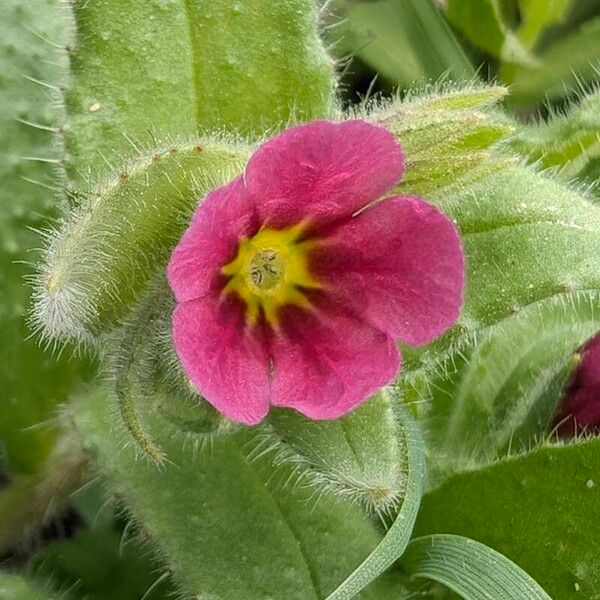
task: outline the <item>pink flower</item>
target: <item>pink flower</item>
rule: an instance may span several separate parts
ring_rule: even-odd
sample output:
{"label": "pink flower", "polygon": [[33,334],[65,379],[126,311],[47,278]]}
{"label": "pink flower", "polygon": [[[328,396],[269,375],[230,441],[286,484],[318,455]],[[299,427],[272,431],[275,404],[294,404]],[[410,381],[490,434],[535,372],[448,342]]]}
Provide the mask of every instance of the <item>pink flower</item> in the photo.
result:
{"label": "pink flower", "polygon": [[558,412],[555,422],[559,436],[570,437],[582,432],[600,434],[600,332],[586,343],[580,351],[581,361],[572,374],[568,390]]}
{"label": "pink flower", "polygon": [[395,340],[412,345],[426,344],[447,330],[459,316],[464,284],[464,258],[458,234],[452,222],[436,208],[417,198],[395,196],[373,204],[399,181],[403,172],[403,153],[390,132],[356,119],[339,124],[318,121],[289,129],[262,145],[250,160],[243,175],[211,193],[198,208],[188,229],[172,254],[167,276],[178,303],[173,315],[173,341],[185,372],[201,394],[217,409],[232,420],[254,425],[266,416],[270,405],[293,408],[313,419],[333,419],[347,413],[393,379],[401,364]]}

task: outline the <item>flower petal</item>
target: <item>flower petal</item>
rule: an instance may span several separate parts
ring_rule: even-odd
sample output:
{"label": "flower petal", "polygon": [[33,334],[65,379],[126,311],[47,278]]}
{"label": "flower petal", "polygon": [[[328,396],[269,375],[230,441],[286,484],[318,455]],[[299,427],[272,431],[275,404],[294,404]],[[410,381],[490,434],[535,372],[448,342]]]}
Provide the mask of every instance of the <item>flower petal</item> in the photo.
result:
{"label": "flower petal", "polygon": [[417,345],[428,343],[446,331],[458,318],[463,298],[464,280],[464,256],[458,232],[452,222],[435,207],[418,198],[395,197],[383,201],[335,228],[314,253],[311,260],[311,269],[319,281],[323,282],[367,320],[393,337],[408,344]]}
{"label": "flower petal", "polygon": [[573,437],[583,433],[600,435],[600,397],[597,389],[588,387],[570,391],[555,420],[555,424],[558,434],[562,437]]}
{"label": "flower petal", "polygon": [[168,280],[178,302],[183,302],[201,297],[217,285],[221,277],[220,268],[234,258],[237,248],[237,244],[242,237],[252,235],[258,228],[254,205],[246,191],[241,176],[225,186],[212,191],[197,208],[190,225],[172,254],[167,270]]}
{"label": "flower petal", "polygon": [[232,420],[250,425],[258,423],[267,415],[269,404],[269,386],[268,357],[265,344],[259,335],[244,329],[244,311],[242,303],[231,296],[221,302],[216,294],[211,294],[203,298],[178,304],[173,314],[173,340],[176,351],[186,373],[201,394],[219,411]]}
{"label": "flower petal", "polygon": [[394,378],[400,366],[399,352],[391,338],[346,312],[340,304],[320,305],[317,312],[291,306],[286,307],[282,314],[282,333],[272,336],[270,353],[274,366],[271,401],[273,405],[293,408],[313,419],[334,419],[349,412]]}
{"label": "flower petal", "polygon": [[341,123],[316,121],[289,129],[262,145],[248,163],[244,178],[249,193],[255,198],[260,217],[269,226],[277,228],[309,220],[313,225],[318,226],[351,214],[387,191],[400,180],[403,170],[403,157],[401,149],[389,131],[358,119]]}
{"label": "flower petal", "polygon": [[566,394],[562,401],[555,419],[555,425],[559,434],[564,437],[573,437],[583,432],[587,433],[600,434],[600,332],[584,344],[579,351],[581,361],[572,374]]}

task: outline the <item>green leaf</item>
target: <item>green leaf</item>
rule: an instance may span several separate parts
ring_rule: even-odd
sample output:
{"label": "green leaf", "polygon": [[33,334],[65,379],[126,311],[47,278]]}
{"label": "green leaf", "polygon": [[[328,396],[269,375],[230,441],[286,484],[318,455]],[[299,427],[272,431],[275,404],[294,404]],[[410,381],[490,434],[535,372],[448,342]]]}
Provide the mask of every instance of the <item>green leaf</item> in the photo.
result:
{"label": "green leaf", "polygon": [[394,193],[423,195],[448,193],[448,187],[463,187],[468,183],[482,179],[496,171],[504,169],[511,160],[510,156],[501,156],[492,153],[492,149],[513,132],[514,127],[506,118],[493,108],[509,91],[501,86],[461,85],[436,86],[425,94],[408,97],[401,101],[382,106],[368,114],[368,119],[387,128],[393,133],[405,152],[406,171],[399,185],[394,189]]}
{"label": "green leaf", "polygon": [[317,489],[329,490],[334,494],[361,503],[367,510],[382,513],[390,512],[402,501],[406,486],[406,451],[402,425],[395,413],[395,400],[384,390],[341,419],[326,421],[313,421],[294,411],[278,409],[271,409],[269,421],[280,444],[281,459],[309,467],[307,478]]}
{"label": "green leaf", "polygon": [[284,126],[290,121],[308,120],[327,115],[332,105],[332,65],[317,35],[315,8],[311,0],[284,0],[274,3],[267,0],[184,0],[177,2],[134,0],[125,3],[115,0],[92,2],[79,0],[73,3],[76,36],[70,51],[70,86],[65,95],[68,118],[65,138],[68,157],[67,171],[77,191],[84,190],[119,166],[125,159],[137,156],[141,149],[174,140],[185,140],[216,131],[240,131],[244,134],[262,136],[266,130]]}
{"label": "green leaf", "polygon": [[470,537],[499,551],[526,571],[553,597],[561,600],[598,599],[600,595],[600,572],[597,567],[600,560],[599,536],[600,512],[600,437],[557,447],[543,447],[527,455],[514,457],[480,470],[454,476],[439,488],[424,497],[415,532],[419,536],[441,533],[449,533]]}
{"label": "green leaf", "polygon": [[600,208],[563,185],[527,169],[513,168],[501,171],[449,197],[439,198],[438,203],[459,225],[467,260],[467,286],[465,302],[458,325],[452,332],[425,349],[406,351],[405,372],[399,378],[407,402],[413,402],[429,436],[437,475],[486,463],[507,452],[512,444],[519,448],[534,445],[545,434],[567,373],[570,356],[584,340],[598,329],[600,277]]}
{"label": "green leaf", "polygon": [[385,0],[349,2],[345,0],[336,0],[327,4],[324,20],[327,25],[327,34],[333,45],[333,49],[341,59],[348,56],[357,56],[385,78],[402,87],[427,83],[445,76],[456,81],[468,80],[475,76],[475,71],[433,0]]}
{"label": "green leaf", "polygon": [[[324,597],[375,548],[381,539],[380,531],[361,509],[328,493],[299,483],[304,479],[303,471],[291,463],[278,463],[274,452],[264,451],[264,429],[246,430],[226,436],[198,436],[196,444],[182,442],[187,438],[164,421],[154,406],[145,406],[144,421],[150,434],[165,451],[169,459],[161,470],[149,462],[136,460],[136,452],[127,441],[126,429],[115,419],[115,399],[109,394],[99,393],[80,398],[73,405],[75,422],[98,466],[135,520],[143,525],[143,530],[159,557],[167,563],[183,593],[193,596],[203,594],[221,598],[259,598],[284,596],[304,600]],[[381,578],[366,594],[365,598],[380,598],[380,590],[392,585],[395,574]]]}
{"label": "green leaf", "polygon": [[600,16],[584,23],[576,30],[567,36],[559,39],[543,50],[535,64],[521,65],[504,81],[511,84],[511,103],[516,106],[536,104],[545,98],[554,99],[562,97],[570,91],[581,89],[582,83],[591,81],[597,76],[596,65],[600,59]]}
{"label": "green leaf", "polygon": [[450,22],[464,33],[475,46],[508,63],[521,63],[528,64],[533,60],[526,49],[512,31],[508,29],[502,18],[502,14],[498,0],[448,0],[447,7],[447,16]]}
{"label": "green leaf", "polygon": [[600,292],[581,292],[561,295],[530,305],[519,313],[465,339],[417,371],[407,373],[402,381],[406,401],[418,400],[416,407],[427,436],[428,447],[438,476],[451,472],[472,469],[491,462],[511,451],[521,451],[537,444],[551,428],[557,405],[572,364],[572,356],[579,346],[600,329]]}
{"label": "green leaf", "polygon": [[433,580],[443,584],[467,600],[552,600],[531,577],[511,561],[491,548],[473,540],[459,536],[443,534],[414,539],[409,545],[402,561],[402,565],[413,578],[424,578]]}
{"label": "green leaf", "polygon": [[62,600],[64,596],[43,588],[36,583],[30,582],[20,575],[0,572],[0,597],[4,600]]}
{"label": "green leaf", "polygon": [[367,586],[376,579],[402,555],[409,542],[419,509],[426,474],[425,451],[419,428],[405,412],[401,418],[404,426],[407,454],[408,473],[406,491],[402,505],[394,521],[383,539],[362,563],[328,596],[326,600],[349,600],[355,597]]}
{"label": "green leaf", "polygon": [[521,24],[518,31],[518,35],[523,44],[528,48],[534,47],[540,36],[547,27],[562,22],[566,17],[568,12],[573,4],[573,0],[545,0],[541,2],[538,0],[519,0],[519,4],[521,16]]}
{"label": "green leaf", "polygon": [[160,600],[171,597],[174,592],[168,581],[168,573],[160,572],[155,561],[150,559],[141,539],[127,537],[127,529],[123,532],[110,528],[94,528],[78,531],[72,539],[54,541],[34,555],[29,567],[37,576],[49,578],[63,589],[76,589],[79,597],[89,600],[138,600],[142,597],[146,600]]}
{"label": "green leaf", "polygon": [[500,9],[497,0],[449,0],[447,4],[447,14],[449,21],[459,29],[478,47],[490,53],[494,56],[499,57],[505,40],[505,27],[503,23]]}
{"label": "green leaf", "polygon": [[36,324],[48,338],[61,340],[70,339],[87,341],[118,323],[158,271],[164,267],[171,250],[182,234],[198,201],[214,188],[227,182],[242,170],[248,155],[247,146],[209,138],[178,146],[171,146],[142,155],[134,162],[114,173],[95,187],[82,206],[74,211],[55,235],[50,236],[44,264],[37,282],[35,316]]}
{"label": "green leaf", "polygon": [[597,167],[597,163],[600,159],[600,92],[592,92],[584,97],[565,114],[554,115],[547,123],[541,123],[522,127],[511,143],[512,147],[532,162],[536,162],[546,168],[553,169],[557,176],[566,181],[577,178],[592,185],[597,184],[600,177],[600,171]]}
{"label": "green leaf", "polygon": [[571,291],[600,290],[600,208],[575,191],[532,170],[518,167],[501,171],[449,197],[442,194],[429,197],[458,223],[466,253],[468,270],[466,299],[459,325],[460,331],[475,330],[511,316],[533,302]]}
{"label": "green leaf", "polygon": [[52,133],[45,128],[53,129],[60,115],[52,106],[52,91],[26,77],[32,78],[52,87],[59,75],[59,67],[53,64],[56,52],[49,41],[60,42],[66,24],[58,0],[41,0],[34,4],[11,0],[3,0],[0,6],[3,24],[3,33],[0,43],[0,275],[0,329],[3,333],[0,348],[0,385],[2,392],[0,399],[0,442],[7,468],[14,474],[34,474],[40,469],[52,447],[56,432],[54,426],[38,426],[52,419],[56,405],[65,399],[82,369],[81,362],[70,357],[69,349],[62,360],[43,351],[31,334],[26,320],[31,292],[24,279],[33,273],[32,263],[38,258],[33,249],[40,246],[38,236],[29,229],[42,227],[56,214],[55,193],[50,172],[57,157],[51,147]]}

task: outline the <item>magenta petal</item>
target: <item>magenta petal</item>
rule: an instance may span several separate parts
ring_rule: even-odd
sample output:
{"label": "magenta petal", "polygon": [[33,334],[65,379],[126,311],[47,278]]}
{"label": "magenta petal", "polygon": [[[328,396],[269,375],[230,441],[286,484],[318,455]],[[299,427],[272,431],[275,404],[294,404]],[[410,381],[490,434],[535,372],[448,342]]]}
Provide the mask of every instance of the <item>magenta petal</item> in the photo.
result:
{"label": "magenta petal", "polygon": [[242,237],[251,235],[258,228],[254,205],[244,187],[242,178],[238,177],[227,185],[211,192],[196,210],[192,222],[172,254],[167,270],[168,280],[178,302],[183,302],[204,296],[220,280],[220,268],[235,257],[238,242]]}
{"label": "magenta petal", "polygon": [[334,419],[347,413],[393,379],[400,366],[399,350],[388,336],[345,312],[339,305],[330,304],[316,313],[290,306],[286,308],[282,320],[283,331],[273,337],[271,344],[271,356],[274,368],[274,378],[272,384],[272,404],[295,409],[312,419]]}
{"label": "magenta petal", "polygon": [[380,203],[337,227],[323,242],[323,246],[313,253],[312,268],[320,281],[324,282],[338,297],[351,304],[355,310],[371,323],[402,342],[413,345],[428,343],[448,329],[458,318],[463,298],[464,278],[464,257],[459,235],[454,224],[435,207],[417,198],[395,196]]}
{"label": "magenta petal", "polygon": [[173,315],[173,340],[176,351],[186,373],[200,393],[219,411],[232,420],[251,425],[259,422],[267,415],[269,404],[269,363],[265,345],[261,337],[245,330],[243,308],[238,300],[230,298],[220,302],[218,296],[212,294],[204,298],[178,304]]}
{"label": "magenta petal", "polygon": [[567,399],[563,405],[559,414],[556,419],[557,431],[561,437],[572,437],[582,433],[593,434],[600,435],[600,390],[591,388],[581,388],[570,392]]}
{"label": "magenta petal", "polygon": [[351,120],[339,124],[323,121],[316,121],[289,129],[262,145],[248,163],[244,177],[248,191],[255,199],[261,219],[269,226],[280,227],[305,221],[320,225],[351,214],[388,190],[400,180],[403,170],[403,157],[401,149],[389,131],[360,120]]}
{"label": "magenta petal", "polygon": [[571,437],[583,432],[587,433],[600,434],[600,333],[598,333],[585,344],[580,350],[581,362],[576,368],[571,376],[567,392],[561,403],[555,421],[558,433],[564,437]]}
{"label": "magenta petal", "polygon": [[[573,377],[573,385],[577,387],[595,388],[600,392],[600,333],[598,333],[586,342],[580,351],[581,359],[581,363],[577,369]],[[600,394],[599,395],[599,403],[600,401]]]}

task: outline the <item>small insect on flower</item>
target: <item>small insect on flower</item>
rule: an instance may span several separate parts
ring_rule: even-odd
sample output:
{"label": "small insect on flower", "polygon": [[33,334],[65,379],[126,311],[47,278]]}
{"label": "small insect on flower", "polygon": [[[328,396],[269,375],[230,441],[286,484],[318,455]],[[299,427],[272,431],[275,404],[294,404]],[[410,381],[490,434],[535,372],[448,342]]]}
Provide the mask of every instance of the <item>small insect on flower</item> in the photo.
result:
{"label": "small insect on flower", "polygon": [[559,408],[555,421],[558,434],[564,437],[571,437],[581,433],[594,434],[600,434],[600,331],[584,345],[578,352],[579,361],[572,374],[566,394]]}
{"label": "small insect on flower", "polygon": [[173,315],[173,342],[184,369],[200,393],[218,410],[234,421],[255,425],[267,415],[270,405],[293,408],[313,419],[334,419],[350,411],[394,378],[401,365],[396,340],[413,346],[428,343],[446,331],[459,317],[464,285],[464,257],[458,233],[452,222],[433,206],[416,197],[383,197],[401,178],[404,167],[403,152],[389,131],[357,119],[338,124],[321,120],[287,130],[263,144],[250,159],[243,175],[209,194],[197,210],[188,229],[173,253],[168,268],[168,280],[178,303]]}

